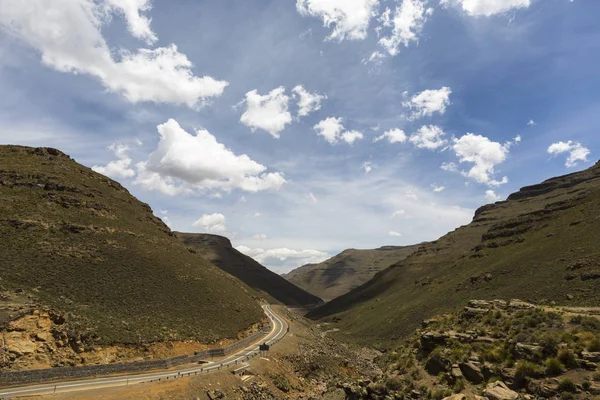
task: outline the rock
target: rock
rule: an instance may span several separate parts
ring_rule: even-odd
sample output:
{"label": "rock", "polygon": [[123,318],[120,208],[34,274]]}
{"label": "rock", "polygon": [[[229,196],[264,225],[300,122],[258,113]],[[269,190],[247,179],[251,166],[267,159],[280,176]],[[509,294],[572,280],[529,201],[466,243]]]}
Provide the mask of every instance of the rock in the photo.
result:
{"label": "rock", "polygon": [[491,308],[492,306],[493,305],[489,302],[484,300],[472,300],[468,302],[468,307],[473,308],[485,309],[487,310]]}
{"label": "rock", "polygon": [[459,366],[462,373],[468,381],[474,384],[480,384],[484,379],[483,375],[479,366],[471,362],[461,363]]}
{"label": "rock", "polygon": [[597,364],[593,362],[587,360],[581,359],[577,359],[576,361],[578,366],[583,369],[585,369],[589,371],[593,371],[597,370]]}
{"label": "rock", "polygon": [[487,398],[475,395],[456,394],[452,396],[444,398],[443,400],[488,400]]}
{"label": "rock", "polygon": [[595,363],[600,362],[600,352],[591,352],[583,351],[582,354],[582,358],[587,361],[593,362]]}
{"label": "rock", "polygon": [[567,300],[573,300],[574,298],[575,297],[571,294],[567,294],[567,297],[566,295]]}
{"label": "rock", "polygon": [[538,394],[541,396],[545,398],[549,398],[557,394],[558,394],[559,384],[558,380],[556,379],[551,379],[541,382],[538,388]]}
{"label": "rock", "polygon": [[484,391],[484,395],[490,400],[517,400],[519,396],[517,392],[510,390],[502,381],[497,381],[487,385]]}
{"label": "rock", "polygon": [[508,305],[508,308],[515,310],[525,310],[537,308],[534,304],[528,303],[518,299],[511,299]]}
{"label": "rock", "polygon": [[446,360],[439,357],[430,357],[426,364],[425,363],[425,368],[428,373],[433,376],[437,376],[442,372],[446,372],[451,368],[451,364]]}
{"label": "rock", "polygon": [[451,375],[454,380],[456,380],[460,379],[464,377],[461,370],[458,365],[454,364],[452,367],[451,371]]}
{"label": "rock", "polygon": [[591,383],[591,385],[588,390],[589,393],[593,395],[600,395],[600,383],[593,382],[595,383]]}
{"label": "rock", "polygon": [[222,391],[214,390],[209,390],[207,393],[208,398],[211,400],[217,400],[224,399],[225,397],[224,393],[220,392]]}
{"label": "rock", "polygon": [[464,315],[468,317],[473,317],[475,316],[488,314],[489,310],[489,309],[474,308],[470,307],[465,307],[463,312],[463,316]]}
{"label": "rock", "polygon": [[48,332],[42,331],[44,332],[38,332],[36,335],[37,339],[44,342],[49,342],[53,339],[52,335]]}
{"label": "rock", "polygon": [[436,347],[440,345],[444,345],[449,337],[449,335],[444,333],[434,332],[426,332],[422,334],[420,339],[421,347],[422,348],[427,351],[432,350]]}
{"label": "rock", "polygon": [[543,347],[536,345],[530,345],[522,343],[517,343],[515,346],[515,355],[519,358],[526,358],[529,356],[541,356],[543,351]]}
{"label": "rock", "polygon": [[36,344],[30,340],[30,336],[26,333],[20,332],[9,332],[4,335],[5,348],[8,352],[16,354],[22,356],[22,355],[31,354],[35,353],[36,349]]}

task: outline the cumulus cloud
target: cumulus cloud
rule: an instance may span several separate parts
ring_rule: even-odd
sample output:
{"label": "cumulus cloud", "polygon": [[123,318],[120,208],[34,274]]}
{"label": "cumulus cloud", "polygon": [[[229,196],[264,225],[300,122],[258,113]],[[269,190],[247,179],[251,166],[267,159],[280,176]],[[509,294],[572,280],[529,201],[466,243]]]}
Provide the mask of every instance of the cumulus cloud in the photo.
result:
{"label": "cumulus cloud", "polygon": [[508,178],[504,177],[501,181],[494,180],[493,178],[495,167],[505,161],[509,152],[510,144],[508,143],[503,145],[497,142],[492,141],[486,137],[479,135],[469,133],[455,140],[452,147],[459,159],[460,163],[472,163],[473,167],[468,171],[463,171],[462,174],[466,177],[472,178],[479,183],[491,186],[498,186],[508,182]]}
{"label": "cumulus cloud", "polygon": [[415,95],[409,100],[404,102],[403,106],[412,110],[412,115],[408,118],[412,120],[428,116],[431,116],[435,113],[444,114],[447,108],[450,104],[450,96],[452,92],[451,88],[447,87],[443,87],[438,90],[426,90]]}
{"label": "cumulus cloud", "polygon": [[406,211],[404,210],[397,210],[392,214],[392,218],[405,218],[407,215]]}
{"label": "cumulus cloud", "polygon": [[199,219],[192,224],[193,227],[201,228],[210,233],[226,233],[227,229],[225,223],[225,215],[218,213],[212,214],[206,214],[202,215]]}
{"label": "cumulus cloud", "polygon": [[298,98],[298,117],[302,117],[307,116],[314,111],[318,111],[321,107],[321,102],[327,99],[327,95],[321,95],[316,92],[311,93],[306,90],[302,85],[297,85],[292,91],[294,94],[294,98]]}
{"label": "cumulus cloud", "polygon": [[388,234],[389,236],[394,237],[401,237],[402,235],[403,234],[394,231],[390,231]]}
{"label": "cumulus cloud", "polygon": [[530,119],[527,124],[529,126],[534,126],[538,124],[532,119]]}
{"label": "cumulus cloud", "polygon": [[346,131],[343,125],[343,118],[330,117],[321,121],[312,128],[317,132],[317,134],[324,137],[327,142],[334,144],[339,141],[343,141],[349,144],[353,144],[357,140],[361,139],[364,137],[362,133],[356,130]]}
{"label": "cumulus cloud", "polygon": [[175,120],[171,119],[167,123],[157,126],[160,137],[157,149],[149,156],[148,160],[137,164],[138,172],[136,182],[146,188],[160,191],[168,195],[197,191],[209,192],[228,191],[234,189],[238,189],[250,192],[279,189],[286,181],[282,173],[266,173],[267,168],[253,160],[245,154],[237,155],[218,141],[209,131],[201,129],[197,130],[195,135],[189,134]]}
{"label": "cumulus cloud", "polygon": [[133,36],[150,44],[152,44],[158,40],[157,37],[150,27],[151,20],[141,13],[151,10],[150,0],[106,0],[107,7],[112,8],[122,14],[125,18],[130,32]]}
{"label": "cumulus cloud", "polygon": [[451,172],[458,172],[458,167],[456,163],[452,162],[445,162],[439,167],[443,170]]}
{"label": "cumulus cloud", "polygon": [[443,186],[439,186],[435,184],[432,184],[431,186],[432,190],[436,193],[439,193],[445,190],[446,188]]}
{"label": "cumulus cloud", "polygon": [[434,150],[439,149],[447,144],[447,140],[444,139],[445,134],[441,128],[437,126],[429,125],[431,126],[423,126],[416,132],[412,134],[409,140],[412,144],[419,148]]}
{"label": "cumulus cloud", "polygon": [[362,166],[362,168],[365,172],[367,174],[371,172],[373,168],[373,163],[371,162],[364,162]]}
{"label": "cumulus cloud", "polygon": [[408,139],[406,134],[403,130],[399,129],[392,129],[387,131],[382,135],[378,137],[373,140],[374,143],[382,140],[386,139],[391,143],[405,143]]}
{"label": "cumulus cloud", "polygon": [[328,38],[330,40],[334,40],[341,41],[345,39],[354,40],[361,40],[367,38],[367,31],[371,20],[376,14],[377,9],[379,5],[379,0],[297,0],[296,6],[298,11],[301,15],[319,18],[323,21],[324,26],[334,28]]}
{"label": "cumulus cloud", "polygon": [[392,57],[398,54],[402,45],[407,47],[413,42],[417,43],[428,15],[431,15],[434,9],[426,7],[427,0],[403,0],[401,4],[395,10],[393,17],[390,17],[391,11],[388,7],[380,19],[383,27],[391,27],[392,33],[388,36],[384,36],[378,42]]}
{"label": "cumulus cloud", "polygon": [[242,245],[235,248],[242,253],[254,259],[258,262],[264,265],[269,266],[277,265],[278,266],[286,266],[290,269],[294,267],[298,267],[307,264],[319,263],[329,258],[329,254],[316,250],[296,250],[285,248],[261,249],[263,248],[251,248]]}
{"label": "cumulus cloud", "polygon": [[139,13],[148,9],[148,2],[140,0],[112,1],[72,0],[28,0],[26,4],[18,0],[5,0],[0,3],[0,29],[40,52],[43,64],[62,72],[91,75],[101,81],[108,90],[122,95],[132,103],[145,102],[184,104],[193,109],[222,94],[229,82],[219,81],[209,76],[197,77],[192,72],[193,65],[186,56],[178,51],[176,45],[151,49],[142,49],[132,52],[123,49],[119,51],[120,59],[115,59],[102,34],[102,26],[110,21],[111,13],[118,12],[125,15],[130,31],[137,37],[153,42],[155,37],[149,27],[150,21]]}
{"label": "cumulus cloud", "polygon": [[591,153],[589,149],[581,145],[580,143],[571,141],[565,142],[560,141],[560,142],[552,144],[548,149],[548,153],[554,156],[565,153],[568,153],[568,156],[565,165],[569,168],[575,167],[579,162],[587,162],[588,160],[587,156]]}
{"label": "cumulus cloud", "polygon": [[94,171],[112,178],[118,179],[119,178],[130,178],[135,176],[135,171],[130,168],[132,160],[127,153],[129,149],[125,144],[114,143],[107,148],[112,151],[118,159],[110,162],[104,166],[93,165],[92,169]]}
{"label": "cumulus cloud", "polygon": [[292,122],[292,118],[291,114],[288,110],[288,103],[290,98],[286,95],[284,87],[278,87],[270,92],[266,95],[259,95],[256,89],[247,93],[244,102],[246,106],[246,110],[240,120],[243,124],[251,128],[252,132],[261,129],[269,133],[275,138],[279,138],[281,132],[286,128],[284,127]]}
{"label": "cumulus cloud", "polygon": [[485,16],[487,17],[498,14],[502,14],[514,9],[528,8],[531,4],[531,0],[442,0],[439,4],[446,5],[453,5],[461,7],[465,12],[471,16]]}
{"label": "cumulus cloud", "polygon": [[485,196],[486,202],[490,203],[494,203],[501,200],[501,199],[494,191],[490,189],[485,192]]}
{"label": "cumulus cloud", "polygon": [[268,236],[265,234],[255,234],[253,237],[254,240],[263,241],[268,239]]}

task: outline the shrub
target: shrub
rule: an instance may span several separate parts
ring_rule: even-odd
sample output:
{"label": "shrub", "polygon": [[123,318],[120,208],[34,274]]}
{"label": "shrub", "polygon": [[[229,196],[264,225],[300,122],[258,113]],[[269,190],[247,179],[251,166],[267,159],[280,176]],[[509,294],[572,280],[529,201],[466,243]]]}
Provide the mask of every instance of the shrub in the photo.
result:
{"label": "shrub", "polygon": [[531,377],[540,377],[544,375],[544,369],[541,367],[531,362],[523,360],[519,360],[516,365],[516,372],[517,376],[522,378]]}
{"label": "shrub", "polygon": [[598,338],[594,338],[588,345],[588,351],[593,352],[600,352],[600,339]]}
{"label": "shrub", "polygon": [[562,349],[561,351],[560,349],[558,356],[558,360],[565,366],[570,369],[575,368],[577,367],[577,363],[575,355],[571,350],[566,349]]}
{"label": "shrub", "polygon": [[600,372],[595,372],[592,377],[593,380],[597,382],[600,382]]}
{"label": "shrub", "polygon": [[454,385],[453,389],[454,391],[454,393],[461,393],[464,389],[465,387],[465,383],[463,379],[458,379]]}
{"label": "shrub", "polygon": [[555,358],[550,358],[545,361],[546,370],[547,374],[551,376],[556,376],[561,374],[563,370],[563,367],[559,360]]}
{"label": "shrub", "polygon": [[386,380],[385,385],[389,392],[390,391],[397,391],[401,389],[403,385],[402,379],[399,377],[391,377]]}
{"label": "shrub", "polygon": [[558,390],[561,392],[574,393],[577,391],[577,387],[574,382],[567,378],[563,378],[559,383]]}
{"label": "shrub", "polygon": [[562,400],[575,400],[576,398],[575,394],[568,392],[562,392],[560,395]]}
{"label": "shrub", "polygon": [[291,386],[289,381],[286,376],[282,375],[276,375],[274,378],[273,383],[277,388],[283,392],[287,393],[291,390]]}
{"label": "shrub", "polygon": [[585,380],[582,384],[582,388],[586,391],[588,391],[591,387],[592,385],[590,381],[589,380]]}

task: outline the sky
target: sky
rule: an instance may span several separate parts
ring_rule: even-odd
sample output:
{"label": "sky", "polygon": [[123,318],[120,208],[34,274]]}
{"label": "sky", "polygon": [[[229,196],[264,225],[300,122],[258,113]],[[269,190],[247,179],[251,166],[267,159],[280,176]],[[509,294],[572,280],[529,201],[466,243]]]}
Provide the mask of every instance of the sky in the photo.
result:
{"label": "sky", "polygon": [[114,179],[151,207],[174,231],[215,233],[229,237],[235,247],[278,273],[326,259],[348,248],[375,248],[386,245],[407,245],[433,240],[470,221],[477,207],[504,199],[518,188],[593,165],[600,150],[600,80],[597,73],[600,60],[600,2],[589,0],[218,0],[0,0],[0,143],[57,147],[80,163]]}

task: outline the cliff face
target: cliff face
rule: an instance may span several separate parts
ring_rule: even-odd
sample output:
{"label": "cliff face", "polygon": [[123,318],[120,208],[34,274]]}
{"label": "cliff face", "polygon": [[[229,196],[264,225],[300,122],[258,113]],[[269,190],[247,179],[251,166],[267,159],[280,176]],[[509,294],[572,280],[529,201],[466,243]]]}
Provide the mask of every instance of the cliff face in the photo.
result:
{"label": "cliff face", "polygon": [[434,242],[423,245],[412,255],[377,274],[371,281],[321,307],[309,315],[314,318],[324,318],[337,324],[337,328],[355,340],[387,347],[416,328],[421,320],[431,315],[452,310],[473,298],[522,298],[538,303],[554,302],[567,305],[597,305],[600,299],[600,175],[600,163],[587,170],[547,180],[539,185],[529,186],[510,196],[508,200],[480,208],[470,224],[459,228]]}
{"label": "cliff face", "polygon": [[[139,201],[118,183],[79,164],[63,153],[54,149],[0,145],[0,327],[23,351],[11,352],[9,359],[14,360],[33,349],[32,358],[45,341],[18,327],[13,323],[37,309],[38,315],[55,315],[53,338],[47,337],[45,343],[75,346],[75,353],[97,345],[132,345],[189,340],[201,342],[212,342],[225,338],[235,338],[239,332],[263,319],[262,310],[248,287],[187,249],[160,219],[154,216],[149,206]],[[68,339],[61,336],[63,332],[69,332]]]}
{"label": "cliff face", "polygon": [[183,233],[177,232],[176,236],[187,246],[193,249],[200,255],[229,274],[233,275],[252,288],[269,297],[288,306],[313,306],[322,302],[320,298],[311,294],[289,282],[280,276],[264,267],[253,259],[241,253],[233,247],[227,238],[215,235],[205,234]]}

